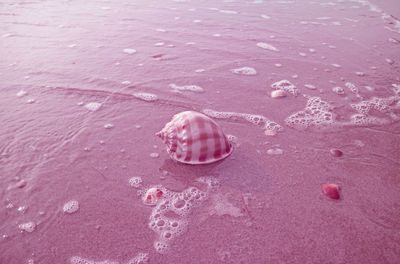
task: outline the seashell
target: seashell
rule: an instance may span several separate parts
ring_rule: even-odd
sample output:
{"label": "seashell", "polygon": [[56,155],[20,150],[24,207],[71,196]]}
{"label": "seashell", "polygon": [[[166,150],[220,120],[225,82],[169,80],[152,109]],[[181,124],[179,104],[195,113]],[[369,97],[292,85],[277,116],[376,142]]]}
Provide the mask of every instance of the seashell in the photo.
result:
{"label": "seashell", "polygon": [[332,199],[338,200],[340,197],[339,190],[339,186],[335,184],[323,184],[322,186],[322,190],[323,194]]}
{"label": "seashell", "polygon": [[233,150],[233,146],[217,123],[207,116],[198,112],[190,111],[186,111],[175,115],[170,122],[166,124],[164,128],[156,134],[158,136],[163,140],[167,147],[167,151],[173,159],[179,162],[190,164],[208,164],[225,158],[231,154]]}
{"label": "seashell", "polygon": [[153,188],[155,187],[148,189],[143,197],[143,203],[145,203],[147,205],[156,205],[158,201],[164,197],[164,192],[159,188]]}

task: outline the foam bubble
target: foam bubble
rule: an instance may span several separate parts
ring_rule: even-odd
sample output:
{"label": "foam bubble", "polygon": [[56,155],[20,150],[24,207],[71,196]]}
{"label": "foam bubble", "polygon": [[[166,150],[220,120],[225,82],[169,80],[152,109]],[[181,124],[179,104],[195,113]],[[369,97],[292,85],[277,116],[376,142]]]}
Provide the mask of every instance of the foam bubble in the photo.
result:
{"label": "foam bubble", "polygon": [[309,89],[314,90],[317,88],[313,85],[311,84],[305,84],[304,86]]}
{"label": "foam bubble", "polygon": [[131,82],[127,80],[126,81],[122,81],[121,84],[126,85],[132,84],[131,83]]}
{"label": "foam bubble", "polygon": [[290,82],[291,81],[286,80],[282,80],[271,84],[271,88],[275,89],[276,90],[282,90],[288,93],[290,93],[296,96],[297,96],[298,92],[298,91],[295,85]]}
{"label": "foam bubble", "polygon": [[73,213],[77,211],[78,211],[79,207],[79,205],[78,201],[74,200],[72,200],[68,201],[68,202],[64,204],[63,209],[64,213],[72,214]]}
{"label": "foam bubble", "polygon": [[262,18],[266,19],[270,19],[271,17],[267,15],[263,14],[259,16],[263,17]]}
{"label": "foam bubble", "polygon": [[394,61],[393,60],[389,58],[385,58],[385,61],[389,64],[394,64]]}
{"label": "foam bubble", "polygon": [[345,93],[343,88],[338,86],[335,87],[334,88],[333,86],[332,91],[339,95],[343,95]]}
{"label": "foam bubble", "polygon": [[91,103],[87,103],[84,107],[90,111],[96,111],[100,108],[102,104],[101,103],[93,102],[89,102]]}
{"label": "foam bubble", "polygon": [[161,187],[155,188],[154,187],[148,190],[154,189],[163,190],[162,199],[160,199],[156,202],[149,219],[148,227],[158,234],[158,239],[154,242],[154,247],[157,252],[162,254],[167,252],[170,242],[185,232],[188,224],[188,217],[193,209],[201,204],[203,200],[207,198],[207,193],[195,187],[190,187],[180,192],[173,192]]}
{"label": "foam bubble", "polygon": [[109,129],[113,128],[115,126],[113,124],[107,123],[109,124],[105,124],[104,127],[104,128]]}
{"label": "foam bubble", "polygon": [[169,84],[169,87],[175,91],[183,91],[200,92],[204,92],[204,89],[202,87],[195,85],[189,85],[179,86],[175,84]]}
{"label": "foam bubble", "polygon": [[21,224],[18,226],[20,230],[31,233],[32,232],[35,230],[36,226],[36,225],[33,221]]}
{"label": "foam bubble", "polygon": [[307,56],[307,54],[303,52],[299,52],[299,55],[303,57]]}
{"label": "foam bubble", "polygon": [[247,75],[256,75],[256,73],[257,73],[255,69],[250,67],[242,67],[240,68],[233,69],[230,71],[236,74]]}
{"label": "foam bubble", "polygon": [[157,47],[163,46],[166,44],[163,42],[157,42],[159,43],[155,43],[154,46],[159,46]]}
{"label": "foam bubble", "polygon": [[142,182],[142,178],[138,176],[134,176],[136,177],[132,177],[129,179],[129,183],[132,187],[136,188],[140,187]]}
{"label": "foam bubble", "polygon": [[229,10],[219,10],[220,13],[229,14],[238,14],[238,12],[237,11]]}
{"label": "foam bubble", "polygon": [[151,153],[149,156],[152,158],[157,158],[161,155],[158,153]]}
{"label": "foam bubble", "polygon": [[135,49],[125,48],[127,49],[123,49],[123,52],[129,54],[133,54],[137,52]]}
{"label": "foam bubble", "polygon": [[137,92],[138,93],[134,93],[133,96],[139,99],[150,102],[158,100],[158,99],[157,95],[151,93]]}
{"label": "foam bubble", "polygon": [[324,101],[319,97],[312,97],[306,96],[308,99],[305,109],[297,112],[291,115],[285,119],[286,124],[291,127],[303,129],[314,126],[315,127],[325,126],[333,124],[334,120],[334,115],[331,111],[333,108],[328,102]]}
{"label": "foam bubble", "polygon": [[363,72],[356,72],[356,75],[361,76],[365,76],[365,73]]}
{"label": "foam bubble", "polygon": [[331,64],[332,66],[336,68],[340,68],[342,66],[338,64]]}
{"label": "foam bubble", "polygon": [[221,119],[235,119],[240,118],[245,120],[253,124],[260,126],[264,129],[271,129],[279,131],[283,130],[283,128],[278,124],[277,123],[270,120],[264,116],[244,113],[228,112],[220,112],[210,109],[204,109],[202,112],[207,115],[214,118]]}
{"label": "foam bubble", "polygon": [[281,155],[283,154],[283,150],[279,148],[271,148],[273,149],[268,149],[267,152],[268,155]]}
{"label": "foam bubble", "polygon": [[149,254],[147,253],[138,253],[135,257],[127,262],[127,264],[147,264],[149,261]]}
{"label": "foam bubble", "polygon": [[346,82],[345,85],[350,91],[358,97],[360,97],[358,88],[352,83],[348,82]]}
{"label": "foam bubble", "polygon": [[211,215],[215,215],[219,216],[228,215],[233,217],[237,217],[242,216],[242,214],[241,209],[235,206],[231,203],[228,201],[227,197],[221,194],[216,194],[216,195],[212,197],[213,202],[210,213]]}
{"label": "foam bubble", "polygon": [[270,44],[262,42],[258,42],[260,43],[255,44],[259,47],[263,49],[265,49],[273,51],[280,51],[277,48]]}
{"label": "foam bubble", "polygon": [[17,97],[21,97],[27,95],[27,91],[23,90],[20,90],[16,95]]}
{"label": "foam bubble", "polygon": [[70,258],[70,263],[73,264],[121,264],[118,262],[108,260],[100,261],[96,261],[84,258],[78,256],[74,256]]}

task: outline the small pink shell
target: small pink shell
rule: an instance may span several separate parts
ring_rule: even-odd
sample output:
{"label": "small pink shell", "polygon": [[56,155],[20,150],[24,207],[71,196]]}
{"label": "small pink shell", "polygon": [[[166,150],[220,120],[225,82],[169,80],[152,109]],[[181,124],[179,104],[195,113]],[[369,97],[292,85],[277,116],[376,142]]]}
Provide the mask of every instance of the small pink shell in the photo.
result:
{"label": "small pink shell", "polygon": [[228,140],[227,136],[223,132],[219,125],[210,118],[200,113],[192,111],[186,111],[175,115],[170,122],[166,124],[164,128],[160,132],[156,133],[164,142],[167,146],[167,150],[171,157],[180,162],[190,164],[208,164],[225,158],[231,154],[233,150],[232,144]]}
{"label": "small pink shell", "polygon": [[157,204],[158,201],[163,198],[164,194],[164,192],[159,188],[152,188],[148,189],[143,197],[143,202],[147,205],[153,205]]}

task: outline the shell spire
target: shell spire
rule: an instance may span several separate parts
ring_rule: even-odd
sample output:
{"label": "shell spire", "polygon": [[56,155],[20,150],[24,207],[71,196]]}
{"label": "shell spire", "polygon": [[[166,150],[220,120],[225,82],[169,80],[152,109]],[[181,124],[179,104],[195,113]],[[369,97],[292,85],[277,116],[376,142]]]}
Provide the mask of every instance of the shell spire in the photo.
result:
{"label": "shell spire", "polygon": [[155,134],[157,136],[161,138],[166,145],[167,151],[173,159],[183,163],[192,164],[206,164],[218,161],[224,159],[232,153],[233,147],[224,133],[218,124],[206,115],[192,111],[186,111],[175,115],[169,123],[167,123],[163,129]]}

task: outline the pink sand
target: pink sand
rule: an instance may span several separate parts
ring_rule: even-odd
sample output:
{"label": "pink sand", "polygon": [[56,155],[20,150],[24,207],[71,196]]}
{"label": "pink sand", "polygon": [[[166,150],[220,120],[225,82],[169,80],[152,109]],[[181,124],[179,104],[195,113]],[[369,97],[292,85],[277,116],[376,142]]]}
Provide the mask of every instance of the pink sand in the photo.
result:
{"label": "pink sand", "polygon": [[[174,263],[400,263],[400,82],[399,78],[400,38],[399,6],[397,1],[330,0],[316,1],[210,1],[155,1],[11,1],[0,2],[0,200],[0,263],[140,263]],[[218,117],[223,112],[233,112],[231,118],[215,119],[227,134],[235,136],[236,146],[233,154],[221,162],[200,166],[178,164],[170,159],[160,139],[154,136],[175,113],[192,109]],[[185,213],[168,215],[184,225],[179,235],[166,242],[166,249],[158,251],[154,245],[160,235],[148,226],[154,207],[144,205],[140,195],[151,186],[157,186],[174,195],[195,186],[205,196]],[[272,84],[285,79],[295,86],[296,96],[287,91],[284,98],[271,98]],[[326,182],[340,185],[341,200],[332,200],[322,194],[321,187]],[[274,137],[264,132],[267,120],[275,122],[282,128]],[[253,124],[245,113],[258,115],[259,125]],[[333,148],[341,149],[343,156],[335,157],[329,151]],[[204,90],[177,88],[195,84]],[[256,74],[244,75],[252,70],[236,70],[244,67],[255,69]],[[132,186],[131,177],[140,177],[142,181]],[[340,87],[344,94],[333,92],[334,87]]]}

